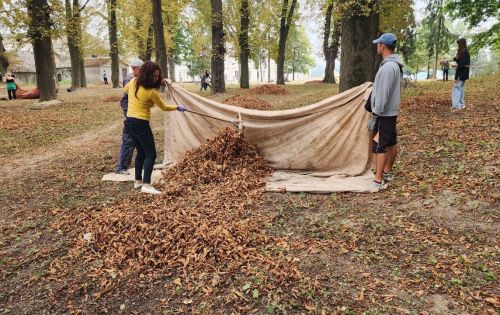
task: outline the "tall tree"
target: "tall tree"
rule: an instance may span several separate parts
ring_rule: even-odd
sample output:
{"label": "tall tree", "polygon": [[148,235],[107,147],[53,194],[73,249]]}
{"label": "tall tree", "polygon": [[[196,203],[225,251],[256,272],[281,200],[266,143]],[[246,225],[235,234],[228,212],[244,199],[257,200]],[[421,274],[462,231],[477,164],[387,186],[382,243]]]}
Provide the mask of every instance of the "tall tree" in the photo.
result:
{"label": "tall tree", "polygon": [[185,8],[191,0],[170,0],[163,2],[163,8],[164,33],[167,51],[167,56],[169,72],[169,78],[174,82],[176,79],[175,63],[181,62],[180,55],[183,53],[179,50],[179,46],[182,46],[181,39],[178,35],[179,30],[181,27],[181,23],[184,22],[183,16]]}
{"label": "tall tree", "polygon": [[1,34],[0,35],[0,73],[6,71],[9,65],[9,61],[7,56],[6,54],[6,50],[3,43],[3,38]]}
{"label": "tall tree", "polygon": [[413,0],[400,0],[396,1],[390,0],[380,0],[379,10],[380,16],[380,23],[379,27],[381,33],[385,33],[389,32],[395,34],[398,40],[396,46],[398,53],[400,53],[406,61],[412,58],[412,54],[415,52],[416,28],[415,18],[413,6]]}
{"label": "tall tree", "polygon": [[167,51],[165,41],[163,24],[162,13],[162,9],[161,0],[152,0],[152,9],[154,32],[155,45],[156,61],[160,66],[162,73],[163,77],[168,77],[168,66]]}
{"label": "tall tree", "polygon": [[116,8],[117,10],[116,0],[107,0],[108,20],[109,37],[110,45],[111,70],[111,76],[112,84],[113,88],[118,88],[119,84],[119,53],[118,48],[117,27]]}
{"label": "tall tree", "polygon": [[249,3],[252,4],[253,12],[251,16],[251,22],[255,16],[256,17],[254,23],[250,28],[250,37],[251,57],[253,57],[255,62],[259,64],[263,63],[264,67],[267,71],[267,82],[271,82],[271,60],[277,60],[278,50],[278,42],[274,39],[279,36],[280,24],[275,22],[280,20],[282,4],[282,0],[267,0],[265,1],[253,1]]}
{"label": "tall tree", "polygon": [[474,35],[472,43],[469,47],[472,53],[477,53],[481,47],[491,45],[495,50],[500,50],[500,32],[499,7],[498,1],[484,0],[451,0],[446,2],[446,10],[451,13],[454,17],[463,18],[470,28],[476,27],[477,26],[488,19],[492,19],[494,23],[490,28]]}
{"label": "tall tree", "polygon": [[240,78],[240,88],[249,88],[249,67],[248,62],[250,50],[249,47],[249,30],[250,16],[248,0],[241,0],[240,15],[240,32],[239,36],[241,73]]}
{"label": "tall tree", "polygon": [[52,22],[50,18],[51,8],[46,0],[28,0],[27,3],[29,18],[29,28],[28,35],[32,42],[33,47],[36,71],[37,85],[40,90],[40,101],[46,101],[55,99],[57,94],[55,78],[55,66],[52,43],[51,32]]}
{"label": "tall tree", "polygon": [[[147,35],[145,39],[140,31],[135,33],[135,37],[137,46],[137,54],[138,58],[144,61],[150,61],[153,50],[153,35],[154,37],[153,28],[153,24],[152,19],[147,30]],[[136,21],[136,30],[142,30],[143,28],[143,18],[137,16],[135,17]]]}
{"label": "tall tree", "polygon": [[[325,56],[326,61],[325,74],[323,81],[325,83],[336,83],[334,72],[335,68],[335,61],[337,58],[339,49],[340,41],[340,24],[337,18],[334,21],[332,30],[332,21],[334,9],[334,0],[327,0],[328,4],[326,12],[325,21],[325,25],[323,43],[323,52]],[[330,38],[330,33],[331,35],[331,41]]]}
{"label": "tall tree", "polygon": [[428,37],[427,44],[429,60],[428,72],[430,72],[431,58],[434,59],[431,78],[436,78],[439,57],[441,53],[448,51],[449,47],[449,42],[452,36],[448,29],[444,23],[445,19],[443,5],[443,0],[429,0],[426,9],[427,16],[422,22],[432,31],[428,33]]}
{"label": "tall tree", "polygon": [[212,93],[225,93],[224,62],[225,49],[224,44],[223,16],[222,9],[222,0],[211,0],[211,10],[212,14],[211,16],[212,38],[212,58],[211,62],[212,78]]}
{"label": "tall tree", "polygon": [[86,87],[85,71],[82,69],[83,63],[81,23],[81,12],[89,2],[89,0],[86,1],[84,5],[80,8],[79,0],[74,0],[72,5],[70,0],[65,0],[66,16],[66,31],[71,63],[71,73],[72,83],[71,90],[75,90],[81,87]]}
{"label": "tall tree", "polygon": [[291,24],[293,20],[293,16],[297,1],[293,0],[289,9],[288,4],[288,0],[283,0],[283,2],[280,19],[280,29],[279,40],[277,72],[277,84],[285,85],[284,74],[285,54],[286,42]]}
{"label": "tall tree", "polygon": [[153,23],[151,22],[148,29],[148,36],[146,42],[145,50],[143,54],[141,59],[145,61],[150,61],[152,56],[153,48],[153,38],[154,34],[153,27]]}
{"label": "tall tree", "polygon": [[312,57],[312,49],[311,44],[308,38],[305,30],[303,26],[293,26],[290,31],[288,44],[286,50],[286,58],[285,67],[287,74],[292,73],[292,81],[296,80],[295,79],[295,73],[306,73],[313,67],[315,63]]}
{"label": "tall tree", "polygon": [[362,0],[354,2],[346,0],[342,0],[342,17],[343,15],[341,42],[341,65],[339,90],[342,92],[359,85],[367,81],[373,81],[376,73],[377,56],[376,55],[376,46],[372,43],[373,39],[377,37],[379,25],[378,1]]}

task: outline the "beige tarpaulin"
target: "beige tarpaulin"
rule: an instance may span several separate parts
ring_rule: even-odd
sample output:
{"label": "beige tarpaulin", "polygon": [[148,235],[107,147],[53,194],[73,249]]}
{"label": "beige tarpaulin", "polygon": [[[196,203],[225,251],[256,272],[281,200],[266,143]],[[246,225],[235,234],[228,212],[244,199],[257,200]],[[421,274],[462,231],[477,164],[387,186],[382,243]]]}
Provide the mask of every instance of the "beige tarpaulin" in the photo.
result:
{"label": "beige tarpaulin", "polygon": [[171,102],[184,105],[191,110],[222,119],[218,120],[191,113],[169,112],[165,120],[165,163],[173,162],[183,157],[186,151],[194,148],[212,137],[220,130],[232,124],[220,120],[236,121],[239,112],[242,116],[244,137],[257,148],[260,154],[278,171],[267,182],[267,189],[271,191],[298,191],[325,193],[343,191],[369,192],[373,177],[369,169],[370,164],[369,133],[367,126],[369,115],[363,108],[373,84],[368,82],[364,84],[314,104],[295,109],[276,111],[265,111],[251,110],[219,103],[202,97],[173,84],[168,85],[166,93]]}

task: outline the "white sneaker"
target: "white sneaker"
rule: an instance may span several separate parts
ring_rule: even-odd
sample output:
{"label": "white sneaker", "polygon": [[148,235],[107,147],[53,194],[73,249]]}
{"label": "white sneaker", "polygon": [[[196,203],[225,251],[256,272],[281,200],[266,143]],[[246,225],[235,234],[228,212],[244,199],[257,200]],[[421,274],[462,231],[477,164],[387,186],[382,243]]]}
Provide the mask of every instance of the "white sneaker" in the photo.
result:
{"label": "white sneaker", "polygon": [[134,188],[137,189],[143,187],[144,183],[140,182],[134,182]]}
{"label": "white sneaker", "polygon": [[158,190],[153,187],[154,186],[148,185],[142,185],[141,190],[142,193],[152,194],[157,195],[161,194],[161,191]]}
{"label": "white sneaker", "polygon": [[372,191],[375,192],[379,191],[383,189],[386,189],[388,185],[383,181],[381,183],[375,182],[377,181],[372,181],[371,188]]}

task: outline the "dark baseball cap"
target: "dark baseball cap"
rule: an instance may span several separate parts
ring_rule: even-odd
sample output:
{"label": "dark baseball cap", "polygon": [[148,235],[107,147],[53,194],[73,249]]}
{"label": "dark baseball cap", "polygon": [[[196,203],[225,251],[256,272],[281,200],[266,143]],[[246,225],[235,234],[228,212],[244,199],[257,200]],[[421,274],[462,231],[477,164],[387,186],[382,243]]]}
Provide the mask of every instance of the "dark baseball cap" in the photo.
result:
{"label": "dark baseball cap", "polygon": [[397,39],[395,35],[391,33],[384,33],[377,39],[373,40],[373,43],[376,44],[381,43],[388,46],[395,46]]}

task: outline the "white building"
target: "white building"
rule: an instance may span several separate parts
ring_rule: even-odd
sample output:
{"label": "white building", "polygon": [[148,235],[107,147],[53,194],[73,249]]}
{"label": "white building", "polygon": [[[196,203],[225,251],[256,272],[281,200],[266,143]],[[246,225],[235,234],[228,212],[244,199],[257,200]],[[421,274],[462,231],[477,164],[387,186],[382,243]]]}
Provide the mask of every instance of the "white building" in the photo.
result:
{"label": "white building", "polygon": [[[111,84],[111,60],[109,56],[104,56],[100,57],[94,56],[93,57],[85,58],[84,61],[85,72],[87,83],[92,84],[103,84],[103,77],[104,73],[106,74],[109,84]],[[130,72],[128,64],[120,60],[119,63],[119,76],[120,82],[125,79]]]}

